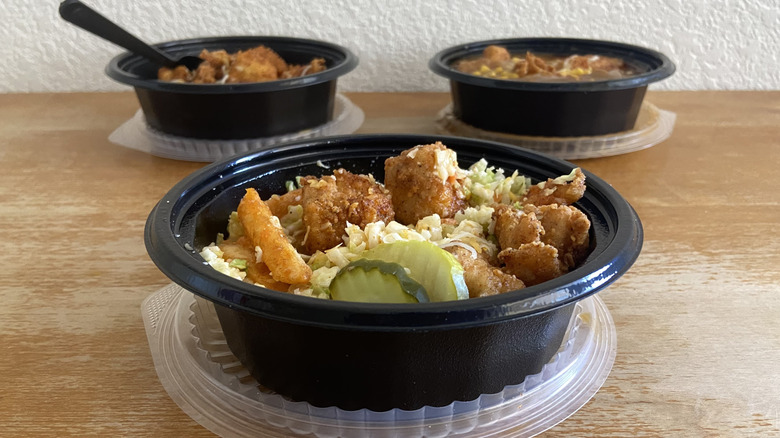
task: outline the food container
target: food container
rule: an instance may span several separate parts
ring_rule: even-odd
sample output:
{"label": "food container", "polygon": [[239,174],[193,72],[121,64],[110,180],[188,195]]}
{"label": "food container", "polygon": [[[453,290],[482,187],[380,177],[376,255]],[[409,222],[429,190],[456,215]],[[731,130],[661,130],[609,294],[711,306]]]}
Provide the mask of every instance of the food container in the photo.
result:
{"label": "food container", "polygon": [[566,274],[542,284],[494,296],[457,301],[419,304],[371,304],[322,300],[264,289],[227,277],[205,264],[196,250],[212,242],[218,232],[225,232],[229,213],[235,209],[246,188],[255,187],[263,198],[284,192],[285,182],[299,175],[323,175],[340,166],[352,172],[371,173],[381,182],[385,159],[411,147],[439,140],[456,151],[462,168],[484,157],[497,168],[514,169],[536,181],[571,172],[571,163],[504,144],[462,138],[407,135],[368,135],[335,137],[290,144],[236,157],[206,166],[175,185],[150,213],[144,233],[148,254],[164,274],[185,289],[214,303],[228,346],[260,384],[292,400],[306,402],[317,407],[334,406],[344,410],[369,409],[373,411],[411,410],[477,399],[482,394],[494,394],[539,372],[558,350],[576,303],[612,283],[631,266],[641,250],[643,235],[641,224],[632,207],[609,184],[586,171],[588,191],[576,205],[590,217],[592,250],[582,265]]}
{"label": "food container", "polygon": [[177,136],[204,139],[237,139],[267,137],[296,132],[322,125],[332,120],[338,78],[354,69],[358,63],[356,56],[346,48],[328,42],[286,37],[256,36],[231,36],[192,39],[162,43],[154,46],[176,57],[199,54],[203,49],[212,50],[224,49],[229,53],[264,45],[274,50],[288,63],[305,64],[317,57],[325,58],[327,69],[321,72],[296,78],[254,83],[224,84],[197,84],[168,82],[157,80],[158,67],[140,56],[125,52],[112,59],[106,68],[107,75],[116,81],[133,86],[147,122],[149,126],[161,132]]}
{"label": "food container", "polygon": [[[657,51],[617,42],[563,38],[519,38],[474,42],[447,48],[436,54],[428,64],[432,71],[450,80],[454,116],[463,122],[483,130],[524,135],[557,137],[602,135],[633,129],[648,85],[674,74],[675,67],[670,59]],[[489,78],[460,72],[454,66],[457,61],[479,55],[489,45],[505,46],[511,53],[526,53],[561,55],[592,54],[620,58],[640,73],[627,77],[600,81],[538,82]]]}

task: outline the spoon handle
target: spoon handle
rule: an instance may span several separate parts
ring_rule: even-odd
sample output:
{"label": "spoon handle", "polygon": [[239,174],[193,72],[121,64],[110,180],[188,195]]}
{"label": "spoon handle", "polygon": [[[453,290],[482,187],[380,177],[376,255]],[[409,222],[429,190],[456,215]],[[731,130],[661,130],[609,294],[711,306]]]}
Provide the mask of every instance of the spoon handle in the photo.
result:
{"label": "spoon handle", "polygon": [[62,18],[71,23],[98,36],[124,48],[138,55],[143,56],[161,65],[172,67],[176,65],[176,61],[157,49],[148,45],[78,0],[65,0],[60,4],[59,11]]}

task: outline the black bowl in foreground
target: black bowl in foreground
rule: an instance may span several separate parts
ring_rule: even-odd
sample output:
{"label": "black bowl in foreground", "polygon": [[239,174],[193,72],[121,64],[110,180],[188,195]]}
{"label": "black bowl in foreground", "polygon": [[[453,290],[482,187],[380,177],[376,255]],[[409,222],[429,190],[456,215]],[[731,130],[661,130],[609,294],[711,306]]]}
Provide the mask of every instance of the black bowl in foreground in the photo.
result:
{"label": "black bowl in foreground", "polygon": [[353,70],[358,65],[358,59],[352,52],[341,46],[327,42],[297,38],[265,36],[229,36],[192,39],[162,43],[154,46],[174,57],[199,54],[204,48],[210,51],[223,49],[230,53],[264,45],[274,50],[289,64],[306,64],[316,57],[325,58],[327,69],[321,72],[296,78],[254,83],[224,84],[198,84],[157,81],[157,67],[142,57],[126,52],[112,59],[106,68],[106,74],[114,80],[133,86],[147,122],[152,128],[168,134],[199,139],[238,139],[267,137],[297,132],[324,124],[332,119],[334,107],[337,78]]}
{"label": "black bowl in foreground", "polygon": [[[474,42],[443,49],[428,62],[432,71],[450,80],[453,114],[465,123],[484,130],[534,136],[562,137],[603,135],[633,129],[648,85],[672,75],[676,68],[670,59],[657,51],[617,42],[563,38],[518,38]],[[498,79],[478,76],[461,72],[456,69],[456,63],[462,59],[479,56],[488,45],[501,45],[512,53],[525,54],[526,50],[532,53],[558,55],[593,54],[620,58],[639,73],[624,78],[598,81],[538,82]]]}
{"label": "black bowl in foreground", "polygon": [[609,184],[587,172],[587,192],[576,205],[590,217],[592,249],[584,263],[573,271],[542,284],[495,296],[451,302],[416,304],[373,304],[330,301],[272,291],[235,280],[206,266],[196,251],[226,230],[227,219],[248,187],[255,187],[263,198],[284,192],[285,182],[299,175],[324,175],[341,166],[351,172],[371,173],[381,182],[385,159],[413,146],[439,140],[456,151],[462,168],[484,157],[494,166],[517,170],[536,181],[571,172],[572,163],[502,144],[461,138],[408,135],[369,135],[335,137],[290,144],[233,158],[204,167],[175,185],[151,211],[145,229],[145,243],[150,257],[164,274],[186,289],[214,303],[230,348],[261,384],[289,398],[322,407],[333,406],[348,410],[365,408],[380,412],[394,408],[413,410],[425,406],[443,406],[457,400],[474,400],[482,394],[499,393],[505,386],[522,383],[526,376],[539,372],[559,348],[576,302],[608,286],[631,266],[641,250],[643,235],[640,220],[630,205]]}

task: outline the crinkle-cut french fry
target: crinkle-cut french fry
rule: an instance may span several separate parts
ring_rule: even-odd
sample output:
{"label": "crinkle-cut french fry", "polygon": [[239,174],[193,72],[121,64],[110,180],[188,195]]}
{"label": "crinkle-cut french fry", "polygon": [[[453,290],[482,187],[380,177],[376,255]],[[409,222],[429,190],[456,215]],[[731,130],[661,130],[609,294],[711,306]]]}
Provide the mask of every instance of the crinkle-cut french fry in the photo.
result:
{"label": "crinkle-cut french fry", "polygon": [[249,188],[240,203],[237,210],[239,218],[252,244],[261,248],[263,252],[263,261],[268,267],[274,280],[288,284],[301,283],[306,283],[311,279],[312,271],[286,237],[277,217],[274,216],[268,207],[261,199],[256,190]]}

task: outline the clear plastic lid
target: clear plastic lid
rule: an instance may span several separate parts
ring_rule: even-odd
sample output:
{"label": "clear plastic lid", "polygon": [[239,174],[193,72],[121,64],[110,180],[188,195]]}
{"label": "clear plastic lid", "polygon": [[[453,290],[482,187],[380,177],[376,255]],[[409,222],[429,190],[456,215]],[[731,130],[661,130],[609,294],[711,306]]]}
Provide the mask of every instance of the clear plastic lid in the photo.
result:
{"label": "clear plastic lid", "polygon": [[109,135],[109,141],[122,146],[142,151],[160,157],[186,161],[211,162],[234,155],[261,149],[283,143],[327,136],[354,133],[362,124],[365,117],[361,109],[342,94],[336,94],[333,119],[329,122],[317,127],[298,132],[271,137],[233,140],[215,140],[188,138],[166,134],[149,127],[144,118],[143,112],[139,109],[133,117],[124,123]]}
{"label": "clear plastic lid", "polygon": [[527,136],[482,130],[463,122],[453,115],[451,103],[442,109],[437,116],[436,124],[438,133],[500,142],[530,149],[568,160],[594,158],[628,153],[651,147],[671,137],[676,118],[675,113],[660,109],[646,100],[642,104],[634,129],[607,135],[580,137],[553,137]]}
{"label": "clear plastic lid", "polygon": [[295,434],[321,437],[437,437],[474,435],[531,436],[551,428],[581,408],[598,390],[609,375],[616,353],[616,334],[611,315],[601,299],[594,295],[577,303],[561,348],[540,373],[529,377],[522,384],[509,386],[497,394],[484,394],[474,401],[456,402],[444,407],[426,407],[413,411],[394,409],[383,413],[366,410],[347,411],[336,408],[318,408],[303,402],[291,401],[260,386],[228,349],[212,303],[172,284],[150,295],[142,304],[142,313],[156,370],[162,384],[173,400],[194,420],[218,435],[286,437]]}

